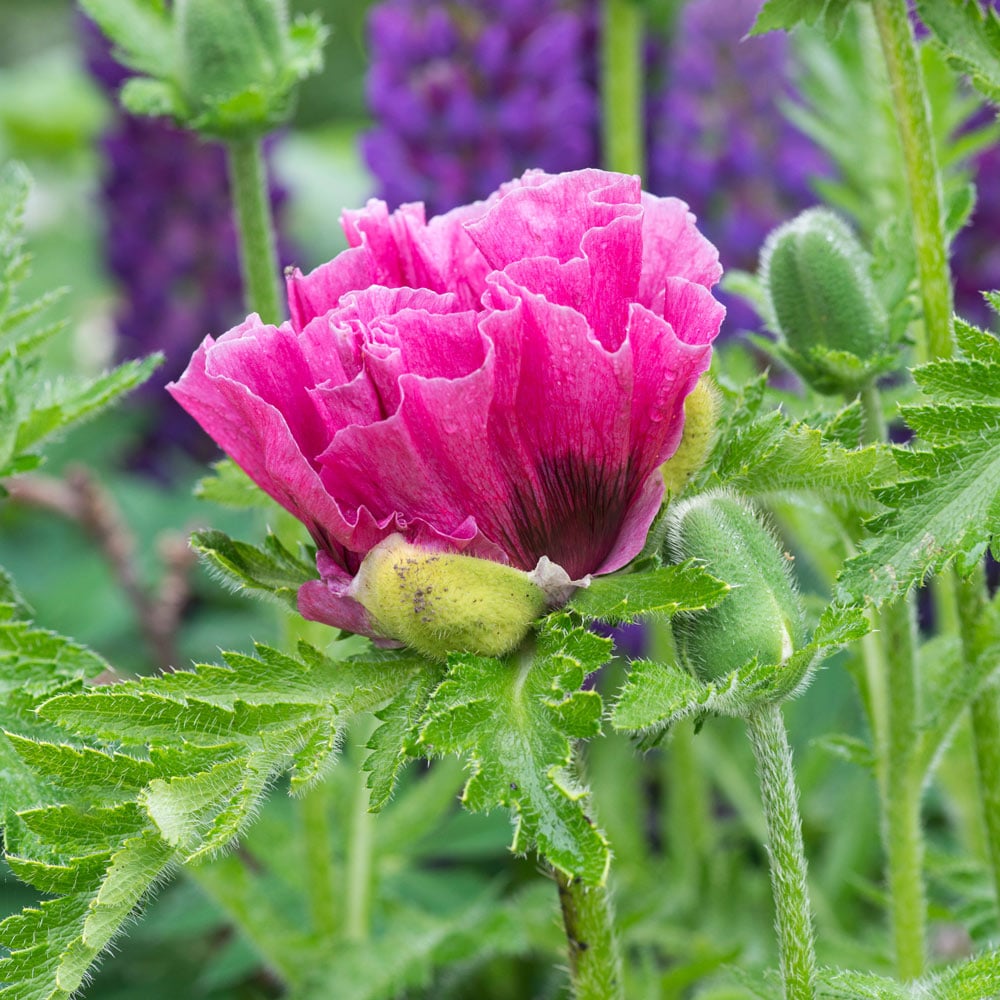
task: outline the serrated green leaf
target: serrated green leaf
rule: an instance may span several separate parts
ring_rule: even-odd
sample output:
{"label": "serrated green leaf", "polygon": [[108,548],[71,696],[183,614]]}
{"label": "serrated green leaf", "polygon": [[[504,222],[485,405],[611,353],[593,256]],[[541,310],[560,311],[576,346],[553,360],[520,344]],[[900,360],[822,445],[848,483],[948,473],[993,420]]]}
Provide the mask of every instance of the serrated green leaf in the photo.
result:
{"label": "serrated green leaf", "polygon": [[121,396],[146,381],[164,358],[158,354],[142,360],[129,361],[98,377],[77,383],[63,382],[52,385],[19,426],[16,441],[17,451],[26,452],[32,450],[45,439],[95,415]]}
{"label": "serrated green leaf", "polygon": [[819,996],[827,1000],[915,1000],[910,986],[885,977],[867,973],[841,970],[821,970]]}
{"label": "serrated green leaf", "polygon": [[574,776],[571,739],[598,735],[603,705],[598,692],[580,690],[585,677],[605,662],[610,654],[610,642],[582,629],[567,630],[565,616],[553,616],[539,635],[537,652],[500,661],[466,654],[450,657],[448,674],[430,698],[418,742],[427,754],[465,753],[472,769],[462,800],[471,811],[487,811],[499,805],[510,809],[515,817],[514,851],[521,853],[533,846],[557,869],[591,884],[604,884],[610,859],[607,840],[587,814],[589,792]]}
{"label": "serrated green leaf", "polygon": [[194,489],[194,495],[200,499],[234,509],[276,508],[275,502],[255,484],[239,466],[227,457],[212,464],[212,474],[199,480]]}
{"label": "serrated green leaf", "polygon": [[992,950],[928,978],[925,994],[933,1000],[981,1000],[986,997],[995,997],[1000,989],[1000,950]]}
{"label": "serrated green leaf", "polygon": [[954,560],[960,572],[976,564],[988,548],[1000,520],[1000,346],[992,336],[961,323],[959,340],[966,357],[934,362],[916,369],[913,376],[928,397],[927,402],[905,408],[906,418],[931,448],[922,451],[915,447],[895,449],[901,480],[876,494],[891,510],[868,523],[875,535],[861,553],[846,564],[838,584],[839,594],[854,601],[869,599],[878,605],[907,590]]}
{"label": "serrated green leaf", "polygon": [[0,961],[0,996],[12,1000],[67,1000],[82,984],[93,962],[119,932],[141,899],[163,874],[170,862],[172,851],[152,833],[126,840],[102,867],[95,887],[42,903],[37,909],[28,909],[5,920],[0,926],[0,941],[12,954]]}
{"label": "serrated green leaf", "polygon": [[812,25],[818,22],[822,25],[828,34],[835,34],[839,29],[848,8],[854,0],[766,0],[749,34],[756,35],[775,30],[790,30],[803,23]]}
{"label": "serrated green leaf", "polygon": [[917,9],[922,20],[934,33],[938,40],[944,47],[950,62],[963,73],[968,74],[975,86],[995,104],[1000,104],[1000,18],[990,4],[982,5],[976,0],[917,0]]}
{"label": "serrated green leaf", "polygon": [[432,693],[442,680],[443,668],[435,664],[428,664],[426,668],[414,674],[413,678],[387,706],[375,714],[382,724],[375,729],[367,745],[370,752],[363,765],[368,774],[368,786],[371,791],[369,809],[374,812],[380,811],[392,797],[400,771],[407,761],[416,755],[417,728]]}
{"label": "serrated green leaf", "polygon": [[643,616],[653,614],[672,615],[679,611],[703,610],[716,604],[729,590],[726,584],[714,578],[701,567],[689,562],[684,564],[662,567],[651,571],[604,576],[593,579],[588,587],[578,590],[568,606],[586,619],[604,621],[614,624],[634,621]]}
{"label": "serrated green leaf", "polygon": [[871,626],[861,609],[831,606],[824,612],[810,642],[778,665],[761,665],[754,660],[714,681],[706,682],[692,676],[678,664],[634,661],[612,712],[612,723],[618,730],[647,735],[659,732],[686,718],[709,714],[742,717],[764,704],[787,699],[800,691],[821,660],[835,649],[866,634]]}
{"label": "serrated green leaf", "polygon": [[163,4],[146,0],[81,0],[82,7],[114,44],[114,56],[129,68],[154,76],[169,75],[176,69],[178,55],[170,22]]}
{"label": "serrated green leaf", "polygon": [[336,996],[340,1000],[387,1000],[430,985],[438,968],[469,962],[483,962],[494,956],[513,956],[537,949],[540,942],[550,937],[554,918],[554,895],[544,883],[524,891],[507,900],[497,900],[491,891],[469,903],[439,916],[411,907],[400,913],[387,933],[362,944],[337,946],[329,962],[311,970],[301,996],[311,998]]}
{"label": "serrated green leaf", "polygon": [[275,598],[293,610],[297,610],[297,591],[302,584],[317,577],[317,573],[313,561],[291,554],[274,534],[269,534],[261,547],[231,539],[221,531],[212,530],[194,533],[191,544],[218,578],[232,589],[240,591],[262,592],[266,596]]}

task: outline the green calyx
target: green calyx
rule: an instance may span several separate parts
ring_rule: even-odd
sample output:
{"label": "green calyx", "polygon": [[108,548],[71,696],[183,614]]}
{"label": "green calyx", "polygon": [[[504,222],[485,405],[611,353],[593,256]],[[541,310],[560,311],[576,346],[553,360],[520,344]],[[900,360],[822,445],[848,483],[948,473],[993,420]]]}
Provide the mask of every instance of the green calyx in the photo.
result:
{"label": "green calyx", "polygon": [[888,321],[870,274],[871,260],[848,225],[835,213],[822,207],[806,211],[770,234],[761,252],[760,278],[771,312],[770,320],[781,339],[775,352],[814,388],[823,393],[852,395],[891,366]]}
{"label": "green calyx", "polygon": [[703,466],[716,441],[719,406],[718,391],[709,376],[702,376],[684,402],[684,425],[682,438],[673,456],[660,467],[667,493],[672,496],[679,495],[691,479]]}
{"label": "green calyx", "polygon": [[451,652],[468,652],[485,656],[501,656],[518,646],[535,620],[546,610],[547,595],[527,573],[493,561],[457,554],[433,552],[408,543],[399,535],[393,535],[368,552],[352,586],[352,596],[364,606],[375,626],[383,635],[400,641],[434,659],[443,661]]}
{"label": "green calyx", "polygon": [[115,44],[115,55],[127,66],[145,75],[128,80],[120,93],[123,105],[134,114],[171,117],[182,126],[224,140],[256,137],[285,124],[293,110],[298,82],[322,67],[322,47],[328,32],[316,18],[300,18],[290,24],[285,0],[177,0],[170,9],[154,0],[81,0],[83,7]]}
{"label": "green calyx", "polygon": [[718,492],[700,495],[677,504],[669,511],[664,555],[675,564],[694,557],[704,562],[709,573],[729,584],[732,589],[718,605],[704,611],[679,615],[674,618],[675,641],[682,661],[691,672],[709,680],[746,666],[752,659],[763,665],[779,666],[806,641],[802,604],[792,581],[788,560],[771,531],[763,524],[754,509],[733,494]]}

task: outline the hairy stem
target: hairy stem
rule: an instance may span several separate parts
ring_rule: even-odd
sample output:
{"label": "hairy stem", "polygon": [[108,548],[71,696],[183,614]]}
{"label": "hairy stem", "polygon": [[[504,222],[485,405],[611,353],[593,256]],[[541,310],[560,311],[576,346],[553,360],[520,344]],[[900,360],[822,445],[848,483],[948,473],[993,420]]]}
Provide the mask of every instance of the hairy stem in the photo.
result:
{"label": "hairy stem", "polygon": [[556,872],[556,878],[568,949],[570,979],[574,1000],[625,1000],[621,959],[613,918],[613,910],[607,888],[603,886],[587,887],[578,879]]}
{"label": "hairy stem", "polygon": [[308,876],[306,883],[309,909],[312,925],[318,937],[325,941],[333,941],[340,929],[340,914],[337,901],[338,893],[338,874],[333,855],[332,846],[334,842],[331,820],[331,788],[330,783],[321,781],[300,799],[300,819],[303,830]]}
{"label": "hairy stem", "polygon": [[367,774],[360,766],[360,750],[367,744],[375,724],[369,719],[359,723],[356,731],[357,767],[348,834],[345,881],[344,937],[350,942],[361,942],[367,940],[370,934],[373,870],[373,856],[374,816],[369,812],[370,792],[367,782]]}
{"label": "hairy stem", "polygon": [[884,771],[883,824],[884,847],[887,855],[892,929],[897,975],[904,980],[915,979],[923,973],[925,963],[926,907],[923,872],[923,835],[921,821],[922,777],[916,752],[918,745],[919,691],[914,643],[915,625],[911,601],[901,598],[883,608],[880,614],[881,633],[888,672],[888,728],[885,758],[879,762]]}
{"label": "hairy stem", "polygon": [[917,265],[925,326],[917,341],[918,360],[949,357],[953,354],[952,317],[952,292],[944,218],[942,186],[930,121],[930,113],[921,67],[905,0],[872,0],[872,6],[889,78],[892,98],[901,141],[917,256]]}
{"label": "hairy stem", "polygon": [[[973,743],[979,782],[979,794],[988,855],[996,898],[1000,901],[1000,685],[995,681],[983,689],[972,704],[972,725]],[[959,623],[964,657],[969,664],[982,653],[976,640],[976,630],[986,605],[986,583],[984,568],[980,565],[968,579],[957,581],[956,587]]]}
{"label": "hairy stem", "polygon": [[785,1000],[813,1000],[816,995],[816,965],[813,928],[806,879],[806,864],[791,753],[779,705],[772,704],[754,711],[747,719],[748,732],[756,760],[768,837],[767,850],[770,861],[771,879],[775,905],[781,968]]}
{"label": "hairy stem", "polygon": [[604,0],[603,11],[601,63],[602,69],[603,150],[605,167],[609,170],[643,175],[645,167],[643,95],[643,12],[640,4],[634,0]]}
{"label": "hairy stem", "polygon": [[255,139],[230,140],[227,149],[232,196],[237,218],[240,246],[241,273],[243,278],[245,302],[249,311],[258,313],[264,323],[278,323],[282,317],[278,286],[278,263],[266,170],[260,141]]}

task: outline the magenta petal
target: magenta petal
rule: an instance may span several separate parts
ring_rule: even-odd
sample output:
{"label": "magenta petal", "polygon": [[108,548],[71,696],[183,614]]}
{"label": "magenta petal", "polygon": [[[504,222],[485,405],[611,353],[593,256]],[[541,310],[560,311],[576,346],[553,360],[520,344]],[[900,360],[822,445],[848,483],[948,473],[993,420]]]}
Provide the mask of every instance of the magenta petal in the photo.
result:
{"label": "magenta petal", "polygon": [[580,255],[583,239],[590,230],[606,226],[621,216],[640,216],[638,178],[591,169],[551,177],[535,175],[533,186],[507,185],[505,196],[492,204],[482,218],[466,224],[466,229],[490,265],[497,270],[519,260],[535,257],[554,257],[562,263]]}
{"label": "magenta petal", "polygon": [[321,622],[330,626],[370,637],[377,636],[366,611],[361,604],[347,594],[354,577],[338,565],[322,550],[317,556],[317,565],[321,579],[304,583],[298,591],[298,610],[308,620]]}
{"label": "magenta petal", "polygon": [[695,227],[695,218],[685,203],[675,198],[659,198],[643,192],[642,197],[643,219],[642,229],[643,249],[642,276],[637,300],[650,307],[662,289],[667,276],[679,276],[710,289],[718,282],[722,273],[717,250]]}
{"label": "magenta petal", "polygon": [[217,340],[207,338],[171,392],[265,491],[304,523],[317,543],[319,576],[300,589],[299,606],[304,616],[382,640],[350,586],[367,552],[394,532],[421,548],[461,552],[531,571],[545,558],[575,578],[618,570],[639,552],[665,491],[658,466],[674,452],[682,435],[684,401],[707,366],[724,311],[708,291],[721,275],[716,251],[698,232],[683,202],[640,194],[638,179],[592,169],[556,176],[530,171],[486,200],[426,221],[421,206],[408,205],[391,214],[380,201],[343,216],[351,249],[306,276],[294,271],[287,282],[292,323],[267,327],[255,316]]}

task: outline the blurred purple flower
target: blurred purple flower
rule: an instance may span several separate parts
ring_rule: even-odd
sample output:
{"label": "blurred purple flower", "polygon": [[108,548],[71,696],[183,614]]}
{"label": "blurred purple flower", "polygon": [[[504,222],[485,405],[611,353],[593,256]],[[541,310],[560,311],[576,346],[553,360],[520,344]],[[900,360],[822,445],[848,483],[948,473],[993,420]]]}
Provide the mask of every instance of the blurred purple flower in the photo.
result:
{"label": "blurred purple flower", "polygon": [[[163,473],[167,453],[176,447],[206,456],[215,453],[194,421],[172,404],[162,387],[183,372],[192,351],[208,331],[229,328],[245,314],[236,229],[230,203],[226,158],[222,146],[176,129],[163,120],[129,115],[118,109],[99,145],[104,160],[101,187],[104,215],[107,267],[119,285],[120,296],[115,318],[120,353],[128,357],[163,351],[167,360],[136,396],[147,423],[136,453],[130,458],[137,467]],[[88,69],[117,106],[117,92],[131,73],[111,56],[109,44],[93,22],[80,17],[81,32]],[[286,192],[272,184],[272,204],[279,213]]]}
{"label": "blurred purple flower", "polygon": [[379,181],[379,195],[394,207],[406,201],[424,201],[429,216],[485,196],[502,182],[531,166],[555,173],[596,163],[598,106],[593,45],[593,6],[591,0],[470,0],[464,3],[423,0],[388,0],[372,9],[369,22],[371,66],[367,83],[368,100],[377,125],[362,139],[365,158]]}
{"label": "blurred purple flower", "polygon": [[[792,58],[786,36],[776,32],[754,38],[745,38],[760,8],[759,0],[695,0],[680,9],[669,46],[661,46],[651,68],[660,85],[652,89],[647,105],[648,185],[656,193],[668,191],[689,203],[705,233],[720,247],[724,267],[756,270],[759,248],[771,228],[815,202],[809,180],[828,171],[826,156],[784,117],[779,104],[794,96],[790,82]],[[754,313],[742,303],[729,301],[728,330],[759,325]]]}
{"label": "blurred purple flower", "polygon": [[[386,0],[373,9],[368,22],[372,62],[367,91],[377,126],[363,139],[365,157],[377,177],[381,196],[394,206],[407,201],[425,201],[429,215],[486,195],[501,179],[529,166],[561,171],[594,164],[598,156],[600,107],[597,83],[597,6],[594,0],[492,0],[462,4],[428,0]],[[755,269],[758,249],[769,229],[812,202],[807,179],[824,168],[824,157],[782,117],[777,102],[787,94],[787,41],[780,35],[742,40],[760,5],[754,0],[693,0],[679,14],[671,43],[652,42],[646,51],[650,90],[647,102],[649,169],[644,184],[652,193],[677,196],[687,201],[721,251],[725,265]],[[737,307],[726,325],[757,324],[747,307]]]}

